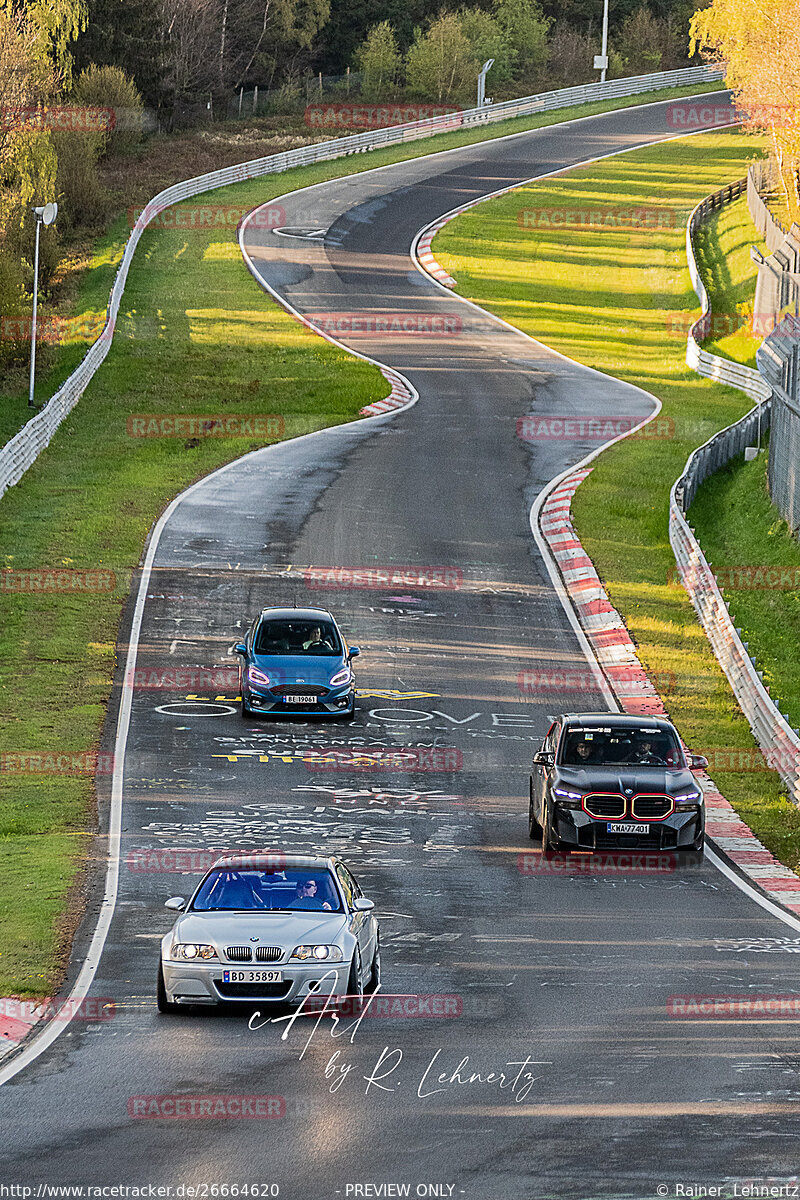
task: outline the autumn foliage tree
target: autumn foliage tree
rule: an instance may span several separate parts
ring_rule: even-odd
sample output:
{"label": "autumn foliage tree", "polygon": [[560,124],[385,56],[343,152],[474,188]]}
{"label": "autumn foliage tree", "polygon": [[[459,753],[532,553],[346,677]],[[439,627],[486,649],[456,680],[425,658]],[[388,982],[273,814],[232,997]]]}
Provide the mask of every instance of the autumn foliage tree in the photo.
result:
{"label": "autumn foliage tree", "polygon": [[691,50],[699,49],[703,55],[725,66],[727,83],[734,93],[738,104],[749,115],[752,125],[769,133],[778,165],[791,219],[800,222],[800,0],[712,0],[711,6],[694,13],[690,27]]}

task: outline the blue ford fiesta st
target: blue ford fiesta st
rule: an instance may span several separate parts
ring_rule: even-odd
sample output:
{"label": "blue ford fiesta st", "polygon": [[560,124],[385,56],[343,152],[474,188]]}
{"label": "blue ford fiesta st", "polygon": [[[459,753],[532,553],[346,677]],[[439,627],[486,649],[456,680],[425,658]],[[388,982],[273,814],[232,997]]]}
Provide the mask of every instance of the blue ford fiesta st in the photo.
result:
{"label": "blue ford fiesta st", "polygon": [[352,717],[355,705],[355,681],[350,661],[360,653],[359,647],[348,648],[332,614],[325,609],[267,607],[256,617],[245,641],[234,645],[235,652],[241,655],[240,677],[242,717],[259,714],[301,713]]}

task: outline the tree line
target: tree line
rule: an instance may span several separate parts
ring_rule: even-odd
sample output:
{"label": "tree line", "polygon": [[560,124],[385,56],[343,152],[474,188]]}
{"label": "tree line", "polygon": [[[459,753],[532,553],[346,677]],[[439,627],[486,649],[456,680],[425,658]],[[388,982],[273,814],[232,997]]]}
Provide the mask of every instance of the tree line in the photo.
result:
{"label": "tree line", "polygon": [[[423,0],[86,0],[88,21],[73,47],[77,68],[94,64],[120,67],[132,76],[147,105],[167,116],[192,97],[225,111],[232,92],[257,86],[287,101],[304,102],[307,79],[360,72],[375,99],[406,92],[432,99],[468,100],[474,91],[474,63],[496,58],[487,83],[490,94],[520,94],[520,89],[542,90],[598,78],[591,59],[599,50],[603,0],[481,0],[460,6],[444,0],[435,7]],[[611,75],[634,74],[686,65],[688,58],[688,24],[694,0],[611,0]]]}

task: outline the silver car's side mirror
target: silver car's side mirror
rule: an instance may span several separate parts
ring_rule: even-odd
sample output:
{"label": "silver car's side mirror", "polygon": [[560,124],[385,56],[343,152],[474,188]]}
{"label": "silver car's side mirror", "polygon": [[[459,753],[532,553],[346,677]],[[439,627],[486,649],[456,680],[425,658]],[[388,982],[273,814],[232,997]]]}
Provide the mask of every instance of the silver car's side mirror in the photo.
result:
{"label": "silver car's side mirror", "polygon": [[168,899],[165,903],[165,907],[172,910],[181,911],[184,909],[186,902],[185,898],[179,896],[175,896]]}
{"label": "silver car's side mirror", "polygon": [[373,901],[364,897],[355,899],[353,906],[353,911],[361,912],[365,912],[373,910],[375,906]]}

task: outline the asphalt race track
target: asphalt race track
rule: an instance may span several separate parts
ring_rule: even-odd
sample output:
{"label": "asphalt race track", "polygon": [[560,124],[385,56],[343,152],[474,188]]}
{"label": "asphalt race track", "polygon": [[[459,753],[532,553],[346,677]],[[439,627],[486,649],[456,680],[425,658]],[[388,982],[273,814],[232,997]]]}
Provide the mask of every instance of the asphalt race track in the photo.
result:
{"label": "asphalt race track", "polygon": [[[347,725],[241,720],[232,688],[195,694],[136,687],[127,746],[119,898],[91,994],[115,1001],[111,1020],[74,1019],[45,1051],[0,1088],[2,1178],[18,1184],[276,1184],[284,1200],[403,1194],[360,1190],[369,1184],[409,1185],[409,1194],[492,1200],[519,1197],[676,1194],[675,1186],[795,1174],[799,1094],[795,1023],[765,1020],[689,1020],[667,1015],[670,996],[786,993],[797,989],[800,936],[707,863],[658,874],[548,875],[536,869],[538,844],[526,838],[527,776],[531,753],[555,711],[607,708],[531,535],[529,509],[545,484],[596,447],[592,441],[524,441],[516,423],[526,413],[646,418],[654,409],[648,396],[565,360],[428,282],[413,266],[408,251],[421,226],[476,196],[608,153],[671,136],[663,102],[482,144],[316,186],[281,199],[291,228],[328,230],[323,241],[246,228],[243,240],[256,276],[304,315],[326,314],[346,344],[404,373],[421,398],[406,410],[258,451],[191,489],[164,523],[144,604],[138,669],[236,667],[231,645],[264,603],[320,603],[334,610],[351,642],[361,646],[357,718]],[[142,849],[266,847],[342,854],[377,907],[383,934],[383,992],[446,1000],[410,1002],[335,1038],[329,1022],[249,1026],[240,1014],[158,1016],[153,992],[159,939],[172,923],[162,901],[192,889],[198,873],[136,868]],[[131,1097],[164,1096],[282,1096],[279,1119],[149,1119],[132,1115]],[[309,587],[308,566],[449,568],[446,587]],[[311,768],[302,751],[333,746],[443,750],[414,772]],[[341,314],[413,313],[408,334],[366,337],[343,334]],[[521,693],[518,671],[555,666],[586,672],[576,692]],[[101,885],[75,948],[76,969],[96,922]],[[446,337],[424,333],[425,317],[449,331]]]}

